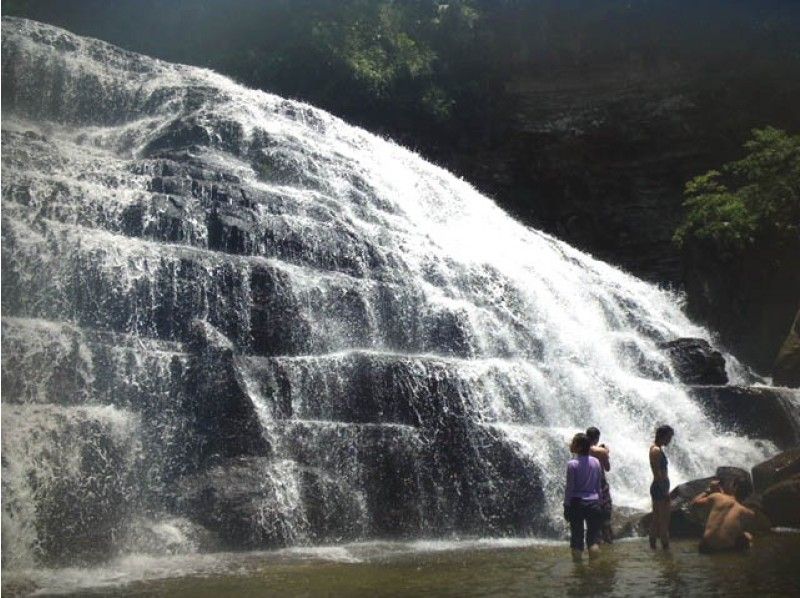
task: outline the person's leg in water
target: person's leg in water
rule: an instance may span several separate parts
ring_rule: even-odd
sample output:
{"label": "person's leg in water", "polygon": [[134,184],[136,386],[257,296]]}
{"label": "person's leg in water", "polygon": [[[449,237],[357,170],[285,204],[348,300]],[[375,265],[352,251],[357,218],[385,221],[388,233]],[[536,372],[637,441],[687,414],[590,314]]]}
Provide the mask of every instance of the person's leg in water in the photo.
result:
{"label": "person's leg in water", "polygon": [[582,554],[584,547],[584,521],[583,510],[580,501],[573,501],[569,508],[570,540],[570,544],[573,560],[578,561],[582,560]]}
{"label": "person's leg in water", "polygon": [[603,511],[598,503],[593,503],[585,507],[586,517],[586,544],[588,547],[588,553],[590,558],[594,558],[598,556],[600,552],[599,546],[604,518]]}
{"label": "person's leg in water", "polygon": [[722,552],[739,551],[746,551],[750,549],[752,545],[752,535],[748,532],[742,532],[736,539],[732,547],[718,548],[713,547],[703,539],[699,544],[698,549],[701,554],[710,554]]}
{"label": "person's leg in water", "polygon": [[748,532],[743,532],[737,539],[735,543],[735,549],[745,551],[750,549],[752,545],[752,535]]}
{"label": "person's leg in water", "polygon": [[666,500],[660,501],[661,503],[659,517],[659,535],[662,547],[665,550],[669,548],[669,529],[671,513],[669,496]]}
{"label": "person's leg in water", "polygon": [[[652,505],[652,512],[649,527],[649,544],[651,549],[655,550],[657,547],[657,540],[659,533],[659,525],[661,501],[657,500],[653,496]],[[652,489],[651,494],[652,496]]]}
{"label": "person's leg in water", "polygon": [[611,518],[612,514],[610,510],[603,510],[602,525],[601,530],[602,540],[604,543],[609,544],[613,543],[613,533],[611,523]]}
{"label": "person's leg in water", "polygon": [[656,545],[657,539],[661,538],[662,546],[665,549],[669,547],[669,535],[670,502],[668,490],[668,481],[659,480],[653,482],[650,487],[653,509],[649,529],[649,542],[651,549],[656,549]]}

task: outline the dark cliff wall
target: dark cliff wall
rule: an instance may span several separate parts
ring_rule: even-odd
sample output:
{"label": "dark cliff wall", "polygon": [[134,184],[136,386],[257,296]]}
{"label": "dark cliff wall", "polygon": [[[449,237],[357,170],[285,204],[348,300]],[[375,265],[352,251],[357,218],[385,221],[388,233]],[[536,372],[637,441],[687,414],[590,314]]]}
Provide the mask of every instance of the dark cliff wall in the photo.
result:
{"label": "dark cliff wall", "polygon": [[[305,0],[263,3],[246,0],[192,2],[188,1],[48,2],[3,2],[4,11],[39,19],[165,59],[210,66],[253,86],[309,101],[370,130],[388,135],[462,176],[525,221],[649,280],[685,288],[693,313],[721,332],[724,341],[766,373],[796,313],[800,273],[790,271],[760,272],[757,259],[734,280],[718,281],[714,256],[681,255],[670,239],[683,214],[682,187],[689,178],[741,155],[741,147],[751,128],[771,125],[795,132],[800,130],[800,4],[791,1],[653,0],[595,2],[552,0],[462,0],[449,3]],[[417,52],[408,58],[393,56],[399,46],[358,38],[360,55],[339,54],[344,29],[374,24],[376,37],[404,34]],[[415,60],[425,62],[424,75],[396,75]],[[352,64],[380,68],[381,86]],[[442,94],[441,102],[431,108],[430,91]],[[395,7],[381,14],[379,6]]]}

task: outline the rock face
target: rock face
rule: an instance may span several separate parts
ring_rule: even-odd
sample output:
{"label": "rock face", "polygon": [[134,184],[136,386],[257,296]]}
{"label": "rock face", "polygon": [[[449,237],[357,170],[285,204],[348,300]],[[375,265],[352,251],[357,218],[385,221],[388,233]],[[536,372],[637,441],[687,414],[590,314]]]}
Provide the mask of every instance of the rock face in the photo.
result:
{"label": "rock face", "polygon": [[800,443],[797,415],[800,408],[800,393],[792,390],[760,387],[714,386],[698,386],[691,389],[691,393],[712,417],[722,425],[733,427],[741,433],[751,437],[772,441],[780,448],[787,448]]}
{"label": "rock face", "polygon": [[706,339],[688,339],[684,338],[661,343],[660,347],[665,349],[680,380],[686,384],[703,385],[724,385],[728,383],[728,378],[725,368],[725,360],[721,353],[713,348]]}
{"label": "rock face", "polygon": [[[708,515],[708,508],[690,504],[692,500],[707,488],[711,479],[719,479],[724,488],[731,488],[735,482],[737,488],[736,496],[739,501],[745,500],[752,494],[753,486],[748,472],[737,467],[719,467],[713,476],[690,481],[676,487],[670,492],[671,506],[670,535],[676,537],[701,538]],[[650,520],[641,524],[646,530]]]}
{"label": "rock face", "polygon": [[800,311],[798,311],[791,328],[783,344],[780,349],[773,368],[773,381],[776,385],[792,387],[800,387]]}
{"label": "rock face", "polygon": [[746,504],[757,512],[757,520],[766,520],[770,526],[797,526],[800,521],[800,467],[800,448],[794,448],[779,454],[768,460],[753,467],[753,481],[757,494]]}
{"label": "rock face", "polygon": [[[2,285],[3,333],[3,565],[24,567],[100,560],[125,549],[119,538],[141,537],[142,519],[155,531],[176,520],[196,538],[216,538],[226,548],[268,547],[359,538],[532,534],[557,536],[564,530],[560,514],[568,439],[589,422],[628,439],[614,462],[619,471],[637,471],[655,425],[666,419],[688,439],[670,455],[673,471],[690,479],[713,467],[716,454],[725,449],[734,463],[748,464],[766,459],[767,445],[742,437],[731,447],[732,424],[716,423],[671,375],[669,355],[659,344],[675,339],[711,337],[685,317],[675,297],[517,223],[463,182],[408,152],[306,105],[246,89],[209,71],[159,62],[30,21],[3,19]],[[642,491],[640,474],[617,479],[614,487],[629,494]],[[144,544],[171,546],[152,533]]]}
{"label": "rock face", "polygon": [[800,474],[800,448],[795,448],[781,453],[770,459],[753,467],[752,472],[752,476],[754,487],[757,492],[762,492],[770,486],[785,480],[796,474]]}
{"label": "rock face", "polygon": [[741,503],[753,494],[754,488],[754,484],[749,472],[743,469],[735,467],[725,466],[717,468],[714,477],[720,480],[724,489],[729,490],[735,487],[735,496]]}
{"label": "rock face", "polygon": [[774,526],[786,526],[797,527],[800,523],[800,474],[795,474],[789,478],[771,486],[764,491],[762,500],[764,510]]}

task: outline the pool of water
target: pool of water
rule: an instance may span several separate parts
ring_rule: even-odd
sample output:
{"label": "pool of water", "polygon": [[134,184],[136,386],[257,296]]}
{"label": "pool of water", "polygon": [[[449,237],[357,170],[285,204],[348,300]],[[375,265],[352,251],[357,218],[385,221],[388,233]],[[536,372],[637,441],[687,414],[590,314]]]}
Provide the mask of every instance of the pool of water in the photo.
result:
{"label": "pool of water", "polygon": [[595,595],[618,596],[646,595],[687,596],[800,595],[800,532],[782,532],[759,537],[748,554],[699,555],[694,541],[675,541],[670,551],[651,551],[644,540],[633,539],[606,546],[598,560],[573,563],[565,543],[524,539],[398,542],[371,542],[328,547],[300,548],[268,552],[230,553],[165,557],[129,556],[101,568],[85,569],[75,568],[3,573],[3,595],[84,595],[197,597],[326,596],[576,596]]}

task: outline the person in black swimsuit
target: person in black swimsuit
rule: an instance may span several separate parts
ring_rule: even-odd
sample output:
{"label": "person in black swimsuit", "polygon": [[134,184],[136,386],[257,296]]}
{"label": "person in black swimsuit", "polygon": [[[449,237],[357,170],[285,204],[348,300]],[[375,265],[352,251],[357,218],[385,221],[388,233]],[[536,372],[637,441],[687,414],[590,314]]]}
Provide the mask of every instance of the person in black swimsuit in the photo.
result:
{"label": "person in black swimsuit", "polygon": [[670,500],[669,492],[670,486],[668,474],[668,460],[663,448],[670,443],[674,435],[674,429],[666,424],[656,429],[654,442],[649,451],[649,460],[653,476],[653,481],[650,487],[650,493],[652,501],[653,509],[649,532],[649,542],[652,549],[656,549],[656,540],[660,537],[662,546],[666,550],[669,546]]}

